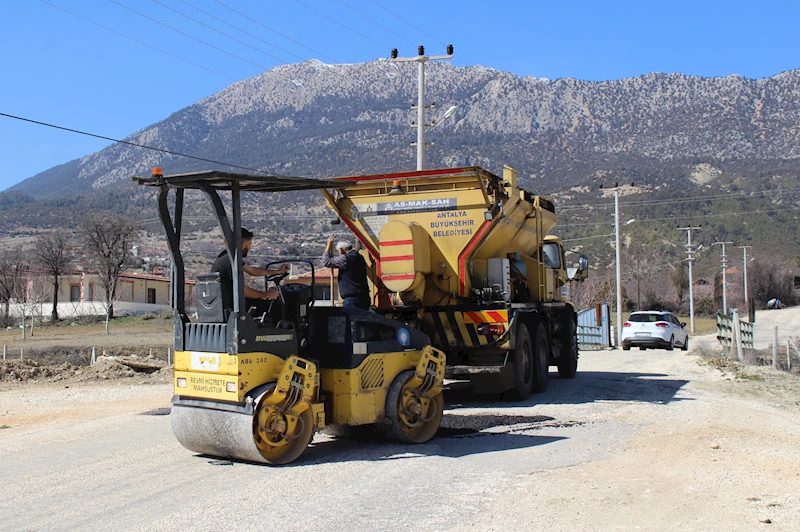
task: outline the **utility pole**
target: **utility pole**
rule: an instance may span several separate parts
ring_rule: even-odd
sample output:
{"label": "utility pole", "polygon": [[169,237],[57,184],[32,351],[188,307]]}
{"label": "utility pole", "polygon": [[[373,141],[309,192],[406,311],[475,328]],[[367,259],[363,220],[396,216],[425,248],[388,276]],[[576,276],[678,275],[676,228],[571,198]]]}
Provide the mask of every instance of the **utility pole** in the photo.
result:
{"label": "utility pole", "polygon": [[726,244],[733,244],[733,242],[715,242],[711,245],[721,245],[722,247],[721,259],[722,275],[723,303],[723,311],[724,315],[728,316],[727,295],[727,284],[726,280],[727,258],[725,251]]}
{"label": "utility pole", "polygon": [[[615,242],[616,282],[616,303],[617,325],[617,346],[620,346],[623,331],[622,308],[621,266],[621,256],[619,223],[619,183],[615,183],[611,189],[607,188],[603,190],[613,190],[614,194],[614,200],[615,210],[614,214],[615,224]],[[603,189],[602,184],[599,188]]]}
{"label": "utility pole", "polygon": [[747,255],[747,249],[753,246],[739,246],[743,251],[743,278],[744,298],[745,308],[749,308],[748,290],[747,271],[747,266],[748,262]]}
{"label": "utility pole", "polygon": [[678,230],[687,230],[687,243],[686,247],[688,267],[689,283],[690,322],[690,332],[695,333],[694,311],[693,290],[693,272],[694,252],[696,251],[692,243],[692,229],[699,230],[701,226],[696,227],[689,226],[680,228]]}
{"label": "utility pole", "polygon": [[636,262],[637,280],[637,311],[641,311],[640,294],[640,261],[638,258]]}
{"label": "utility pole", "polygon": [[425,160],[425,142],[424,138],[426,125],[424,112],[426,107],[424,103],[425,95],[425,63],[429,61],[452,59],[454,50],[452,45],[448,45],[446,50],[448,55],[434,56],[426,56],[424,50],[424,46],[418,46],[418,56],[415,57],[403,58],[398,57],[398,51],[396,48],[391,51],[391,62],[418,62],[418,98],[417,105],[411,108],[417,110],[417,140],[416,144],[417,150],[417,171],[424,170]]}

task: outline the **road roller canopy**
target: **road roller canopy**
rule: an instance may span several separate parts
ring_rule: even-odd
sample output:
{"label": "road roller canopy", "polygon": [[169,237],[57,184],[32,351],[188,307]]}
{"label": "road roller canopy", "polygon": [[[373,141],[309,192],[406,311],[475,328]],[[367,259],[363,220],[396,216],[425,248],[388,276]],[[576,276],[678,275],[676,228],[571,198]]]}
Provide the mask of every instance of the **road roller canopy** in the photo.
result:
{"label": "road roller canopy", "polygon": [[272,176],[226,172],[214,170],[209,170],[183,174],[163,175],[160,168],[154,168],[152,178],[136,177],[132,179],[141,185],[161,187],[165,185],[171,188],[190,189],[202,190],[207,187],[219,191],[230,191],[237,187],[240,191],[253,192],[278,192],[342,187],[342,184],[331,181],[300,177],[280,176]]}
{"label": "road roller canopy", "polygon": [[[183,326],[188,320],[185,309],[185,294],[184,290],[185,270],[180,248],[184,195],[186,189],[200,190],[209,198],[225,244],[225,248],[231,262],[233,282],[233,313],[237,315],[245,313],[243,266],[241,248],[241,192],[282,192],[317,189],[335,189],[345,185],[337,182],[309,178],[236,173],[214,170],[168,175],[164,175],[161,168],[152,168],[151,177],[132,177],[139,185],[157,187],[159,191],[158,200],[158,213],[163,225],[172,260],[170,303],[176,315],[175,334],[177,340],[183,333]],[[219,192],[230,192],[231,213],[229,218]],[[168,204],[170,190],[174,191],[175,202],[172,210]]]}

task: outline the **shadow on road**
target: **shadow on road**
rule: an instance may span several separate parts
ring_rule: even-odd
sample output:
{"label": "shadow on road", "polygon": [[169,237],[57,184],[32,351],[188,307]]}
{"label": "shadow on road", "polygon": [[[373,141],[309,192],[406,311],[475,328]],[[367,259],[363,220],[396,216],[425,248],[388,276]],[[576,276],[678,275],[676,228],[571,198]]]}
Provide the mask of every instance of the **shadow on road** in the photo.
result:
{"label": "shadow on road", "polygon": [[667,378],[666,374],[653,373],[597,372],[579,372],[574,379],[560,379],[555,372],[550,372],[548,390],[544,393],[533,395],[525,402],[507,402],[497,403],[503,400],[502,394],[474,394],[466,383],[454,383],[445,390],[445,401],[450,410],[459,406],[482,407],[529,406],[536,404],[583,404],[598,401],[609,401],[640,402],[662,404],[689,399],[676,397],[680,389],[690,381]]}
{"label": "shadow on road", "polygon": [[316,442],[309,447],[298,461],[296,465],[311,465],[327,463],[337,463],[355,461],[380,461],[412,459],[433,456],[457,458],[472,455],[509,450],[535,447],[566,439],[565,437],[545,436],[503,432],[499,433],[485,432],[477,432],[473,434],[453,437],[435,438],[427,443],[418,445],[397,443],[376,438],[337,438],[332,440]]}

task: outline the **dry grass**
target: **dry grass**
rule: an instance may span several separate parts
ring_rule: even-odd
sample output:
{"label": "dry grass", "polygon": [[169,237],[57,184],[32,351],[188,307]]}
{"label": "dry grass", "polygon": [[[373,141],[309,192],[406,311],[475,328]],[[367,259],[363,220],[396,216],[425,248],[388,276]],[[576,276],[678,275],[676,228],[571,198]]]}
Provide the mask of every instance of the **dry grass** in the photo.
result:
{"label": "dry grass", "polygon": [[0,330],[0,344],[7,346],[9,354],[13,353],[18,356],[20,349],[41,351],[51,349],[67,348],[89,350],[94,346],[98,350],[109,350],[125,346],[143,349],[165,350],[172,345],[172,319],[132,317],[112,319],[109,330],[111,334],[105,335],[103,322],[92,323],[64,322],[55,325],[45,324],[35,326],[34,337],[28,336],[24,341],[21,336],[21,329],[17,328]]}

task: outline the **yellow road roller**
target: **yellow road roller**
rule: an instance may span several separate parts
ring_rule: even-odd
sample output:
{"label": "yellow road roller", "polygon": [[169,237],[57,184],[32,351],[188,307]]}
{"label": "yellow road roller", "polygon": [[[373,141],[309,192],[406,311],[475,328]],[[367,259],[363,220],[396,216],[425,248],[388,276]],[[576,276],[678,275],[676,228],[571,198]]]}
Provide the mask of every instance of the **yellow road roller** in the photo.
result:
{"label": "yellow road roller", "polygon": [[[173,432],[180,443],[189,450],[209,456],[270,464],[287,464],[301,456],[317,430],[329,425],[352,426],[372,425],[392,439],[413,444],[429,441],[439,428],[443,409],[442,388],[445,370],[445,354],[431,346],[427,335],[400,322],[360,309],[315,306],[313,263],[307,262],[313,276],[311,285],[292,282],[280,274],[267,279],[278,287],[278,298],[252,307],[245,298],[241,238],[241,194],[316,189],[336,189],[341,183],[303,178],[273,177],[212,171],[164,176],[159,168],[149,177],[134,177],[138,184],[157,188],[158,208],[172,259],[170,298],[174,325],[174,394],[171,413]],[[200,190],[210,202],[231,261],[232,288],[221,281],[218,273],[197,275],[194,291],[197,318],[190,319],[186,308],[185,271],[181,251],[181,232],[185,190]],[[229,218],[221,193],[228,195],[231,214]]]}

